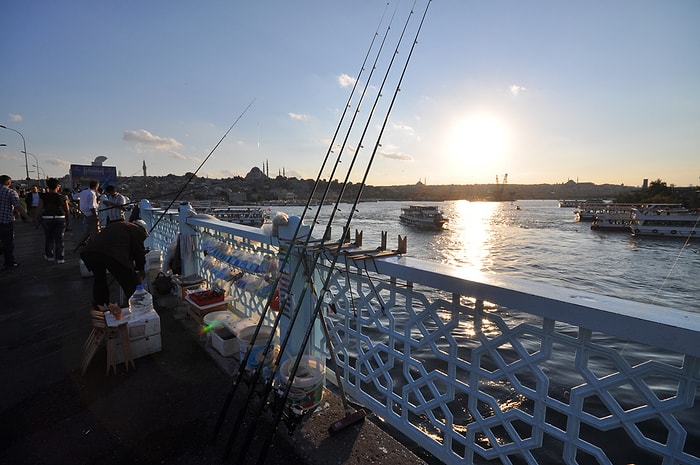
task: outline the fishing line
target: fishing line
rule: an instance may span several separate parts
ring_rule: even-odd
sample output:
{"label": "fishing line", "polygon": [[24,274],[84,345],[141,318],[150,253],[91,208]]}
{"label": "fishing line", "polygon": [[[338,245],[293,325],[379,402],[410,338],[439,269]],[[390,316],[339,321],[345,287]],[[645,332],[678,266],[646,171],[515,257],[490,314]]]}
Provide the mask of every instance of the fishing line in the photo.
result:
{"label": "fishing line", "polygon": [[[296,321],[297,315],[298,317],[300,307],[304,301],[304,298],[309,287],[307,279],[302,288],[300,295],[297,299],[297,303],[289,323],[289,329],[282,340],[279,353],[275,363],[275,371],[271,378],[272,380],[280,367],[279,363],[284,355],[285,350],[290,338],[292,330]],[[342,188],[340,191],[328,222],[329,227],[332,223],[338,209],[338,205],[341,200],[349,179],[350,173],[360,150],[356,150],[355,154]],[[250,444],[250,440],[255,431],[255,427],[249,427],[247,436],[243,443],[243,450],[240,451],[239,457],[244,456],[247,451]],[[265,387],[262,397],[263,401],[266,398],[272,387],[270,382]],[[365,134],[376,108],[376,101],[369,116],[365,130]],[[314,258],[312,267],[310,267],[312,274],[315,270],[316,264],[321,253],[317,253]],[[320,210],[324,202],[321,203],[316,213],[314,221],[311,226],[312,229],[317,222],[317,221]],[[234,429],[229,440],[229,445],[227,448],[227,456],[232,444],[234,434],[235,436],[236,429]],[[328,226],[326,232],[321,240],[322,247],[327,242],[328,234]],[[387,71],[387,75],[388,75],[396,53],[394,53],[391,62]],[[410,14],[401,36],[402,39],[410,18]],[[300,267],[300,263],[298,263],[293,276],[296,276]],[[294,370],[296,372],[300,358],[297,357]],[[308,245],[311,237],[310,232],[306,239],[306,245]],[[260,409],[261,414],[265,403],[261,402]],[[289,250],[288,255],[291,254],[291,248],[295,245],[292,243]],[[315,316],[309,320],[313,323],[317,317]],[[381,88],[379,94],[378,92],[377,101],[381,96]],[[382,89],[386,81],[386,75],[382,84]],[[257,377],[261,367],[260,366],[255,375]],[[348,229],[347,227],[346,227],[343,231],[343,236]],[[254,416],[253,421],[255,425],[257,416]],[[340,248],[342,245],[342,239],[338,243]],[[272,335],[271,333],[270,339],[274,338],[274,329]],[[328,189],[327,189],[323,196],[327,196]],[[348,219],[352,219],[352,213]],[[249,394],[249,400],[253,396]],[[356,207],[356,203],[353,208],[353,211]],[[340,153],[338,159],[337,164],[339,162]],[[269,350],[269,345],[265,348]],[[240,426],[239,421],[236,426]],[[285,397],[288,397],[288,391]],[[279,423],[279,417],[276,422]],[[304,260],[303,256],[300,261]],[[307,345],[305,341],[304,346]],[[384,43],[383,41],[382,48]]]}
{"label": "fishing line", "polygon": [[678,254],[674,260],[672,266],[664,280],[654,295],[651,302],[653,304],[657,302],[659,297],[660,293],[663,289],[673,273],[682,255],[685,250],[689,245],[691,238],[695,233],[700,222],[700,216],[699,216],[695,223]]}
{"label": "fishing line", "polygon": [[151,233],[159,223],[178,198],[184,191],[187,186],[217,149],[226,137],[242,118],[255,101],[254,97],[247,107],[242,111],[229,128],[211,150],[204,160],[200,164],[196,170],[192,173],[190,175],[182,187],[164,210],[160,214],[154,224],[150,227],[149,233]]}
{"label": "fishing line", "polygon": [[[285,255],[280,266],[280,270],[284,270],[291,257],[292,249],[297,242],[299,233],[314,196],[321,182],[324,170],[328,162],[337,138],[353,99],[361,77],[372,51],[389,4],[387,3],[379,23],[368,48],[340,118],[334,134],[330,142],[312,189],[308,196]],[[266,303],[252,337],[246,354],[240,364],[238,375],[234,381],[217,420],[214,432],[214,437],[218,433],[228,410],[234,394],[245,373],[245,369],[253,343],[257,337],[267,315],[273,298],[272,292]],[[273,342],[282,314],[281,310],[273,321],[271,334],[262,355],[264,361]],[[243,416],[240,411],[235,420],[233,429],[229,437],[226,447],[226,457],[230,452],[234,437],[240,427]],[[309,228],[309,232],[303,243],[308,246],[314,226],[317,224],[318,216],[328,192],[329,181],[316,214]],[[249,385],[254,386],[257,382],[262,372],[262,364],[259,365],[253,375]],[[254,389],[251,387],[246,405],[248,405],[254,393]],[[274,288],[278,287],[281,275],[275,279]],[[291,276],[290,279],[298,274],[299,263]],[[336,164],[339,163],[339,155]]]}
{"label": "fishing line", "polygon": [[[381,18],[366,54],[350,95],[346,104],[335,132],[325,156],[312,191],[308,197],[299,222],[293,235],[287,253],[284,258],[283,265],[279,268],[283,270],[291,257],[292,249],[297,243],[298,234],[304,219],[309,210],[310,204],[323,176],[323,172],[333,150],[334,145],[346,116],[359,82],[377,38],[379,29],[384,21],[388,4],[387,4]],[[309,228],[309,231],[305,239],[302,243],[302,247],[308,247],[312,238],[312,232],[317,224],[321,209],[328,195],[331,183],[329,181],[321,198],[318,208]],[[273,323],[272,331],[262,355],[264,360],[271,347],[278,324],[282,315],[280,311]],[[232,446],[232,439],[240,426],[243,417],[239,413],[227,445],[226,452],[227,456]],[[295,269],[290,275],[289,281],[292,282],[300,272],[300,267],[301,263],[304,259],[302,258],[296,265]],[[255,385],[260,377],[262,368],[260,365],[252,377],[250,385]],[[257,333],[268,310],[267,304],[263,311],[263,315],[256,329]],[[333,173],[340,162],[342,151],[340,149],[333,169]],[[289,334],[287,334],[282,342],[281,355],[286,347]],[[294,324],[298,311],[294,311],[290,324],[290,328]],[[363,100],[367,87],[366,86],[357,105],[358,109]],[[301,296],[298,300],[301,303],[306,292],[306,281]],[[383,41],[376,55],[381,55],[385,41]],[[394,16],[391,17],[385,38],[389,30],[393,21]],[[354,124],[354,116],[348,128],[348,134]],[[246,405],[252,400],[252,393],[249,393],[248,401]],[[245,363],[243,361],[240,366],[245,367]],[[327,229],[323,237],[326,238]],[[220,420],[216,425],[220,427]],[[371,73],[368,82],[371,80]],[[267,394],[261,397],[265,398]],[[373,66],[372,74],[375,67]],[[334,176],[331,174],[330,179]]]}

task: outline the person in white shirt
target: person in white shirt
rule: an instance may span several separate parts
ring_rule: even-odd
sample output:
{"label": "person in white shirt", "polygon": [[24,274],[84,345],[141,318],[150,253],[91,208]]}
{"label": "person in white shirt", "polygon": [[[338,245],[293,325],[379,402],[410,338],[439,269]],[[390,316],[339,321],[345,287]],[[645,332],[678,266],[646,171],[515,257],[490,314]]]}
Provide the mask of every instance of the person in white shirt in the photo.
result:
{"label": "person in white shirt", "polygon": [[92,238],[96,237],[100,230],[98,215],[98,211],[97,190],[99,186],[99,182],[93,179],[89,184],[89,189],[85,189],[80,192],[79,198],[80,200],[79,205],[84,217],[84,233],[75,249],[76,250],[80,247],[86,245]]}
{"label": "person in white shirt", "polygon": [[125,218],[124,210],[125,212],[126,199],[123,195],[119,193],[113,185],[108,185],[105,190],[106,196],[102,203],[104,204],[107,217],[107,224],[116,221],[123,221]]}

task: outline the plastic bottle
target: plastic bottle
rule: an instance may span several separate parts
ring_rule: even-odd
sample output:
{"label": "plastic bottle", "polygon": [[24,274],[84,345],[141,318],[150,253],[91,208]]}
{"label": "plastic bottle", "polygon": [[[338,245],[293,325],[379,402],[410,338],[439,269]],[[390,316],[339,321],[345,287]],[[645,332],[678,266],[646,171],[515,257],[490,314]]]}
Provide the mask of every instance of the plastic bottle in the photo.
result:
{"label": "plastic bottle", "polygon": [[133,315],[134,314],[143,314],[153,310],[153,302],[151,294],[146,290],[142,284],[138,284],[133,295],[129,299],[129,307]]}

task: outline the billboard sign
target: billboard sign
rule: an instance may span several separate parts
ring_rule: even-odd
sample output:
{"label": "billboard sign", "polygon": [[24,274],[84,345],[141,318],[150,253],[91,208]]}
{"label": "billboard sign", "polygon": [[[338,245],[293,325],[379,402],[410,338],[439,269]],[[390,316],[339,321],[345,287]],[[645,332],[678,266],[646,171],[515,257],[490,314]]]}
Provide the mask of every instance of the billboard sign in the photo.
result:
{"label": "billboard sign", "polygon": [[71,184],[73,189],[79,188],[81,190],[88,187],[90,180],[97,180],[101,186],[105,187],[109,185],[117,185],[117,174],[116,167],[104,166],[82,165],[76,165],[70,164],[70,172]]}

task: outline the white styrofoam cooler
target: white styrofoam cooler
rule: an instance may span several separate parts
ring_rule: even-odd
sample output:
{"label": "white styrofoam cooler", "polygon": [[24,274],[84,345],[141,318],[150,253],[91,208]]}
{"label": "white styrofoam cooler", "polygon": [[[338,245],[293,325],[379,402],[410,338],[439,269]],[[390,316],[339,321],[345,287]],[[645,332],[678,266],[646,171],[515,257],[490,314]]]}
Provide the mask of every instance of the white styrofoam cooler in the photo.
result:
{"label": "white styrofoam cooler", "polygon": [[[154,335],[130,340],[130,343],[133,360],[159,352],[162,350],[162,342],[160,333]],[[121,363],[124,362],[124,357],[122,348],[119,342],[117,344],[117,363]]]}
{"label": "white styrofoam cooler", "polygon": [[215,328],[211,332],[211,339],[212,347],[224,357],[229,357],[239,353],[239,345],[237,336],[226,326],[220,326]]}
{"label": "white styrofoam cooler", "polygon": [[160,334],[160,318],[158,314],[155,310],[151,310],[142,314],[134,314],[131,316],[127,326],[130,339],[135,339],[153,335]]}
{"label": "white styrofoam cooler", "polygon": [[232,313],[227,312],[216,312],[206,315],[205,319],[211,315],[218,314],[209,318],[213,321],[217,320],[221,322],[220,326],[215,327],[210,331],[212,347],[224,357],[238,356],[240,352],[240,348],[238,336],[241,331],[247,327],[256,325],[258,320],[253,318],[235,319]]}
{"label": "white styrofoam cooler", "polygon": [[[154,309],[150,311],[142,314],[132,314],[127,324],[127,328],[130,340],[130,344],[133,358],[135,359],[158,352],[162,349],[160,318],[158,314]],[[117,362],[122,363],[124,359],[121,343],[117,339]]]}

